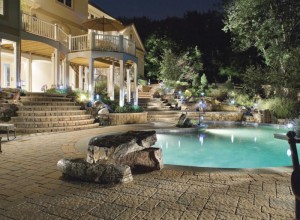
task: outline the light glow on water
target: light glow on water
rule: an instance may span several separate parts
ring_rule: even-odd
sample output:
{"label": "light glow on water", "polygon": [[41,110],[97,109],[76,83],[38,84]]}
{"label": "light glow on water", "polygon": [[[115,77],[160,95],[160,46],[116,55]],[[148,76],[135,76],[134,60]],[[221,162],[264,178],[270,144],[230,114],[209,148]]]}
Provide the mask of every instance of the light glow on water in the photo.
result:
{"label": "light glow on water", "polygon": [[178,134],[171,133],[169,134],[157,134],[157,138],[158,140],[155,146],[160,146],[163,151],[163,159],[165,164],[181,165],[185,166],[206,167],[233,168],[258,168],[269,167],[292,166],[292,161],[289,152],[289,145],[287,141],[273,138],[274,133],[286,133],[288,130],[269,127],[225,127],[221,129],[211,129],[199,130],[198,133]]}

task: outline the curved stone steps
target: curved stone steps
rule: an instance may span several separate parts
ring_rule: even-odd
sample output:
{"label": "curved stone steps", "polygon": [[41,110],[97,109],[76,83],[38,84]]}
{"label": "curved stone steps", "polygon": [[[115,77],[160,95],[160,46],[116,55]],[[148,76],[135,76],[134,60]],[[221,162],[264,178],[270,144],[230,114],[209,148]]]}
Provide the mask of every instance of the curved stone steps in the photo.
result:
{"label": "curved stone steps", "polygon": [[76,103],[68,101],[60,101],[56,102],[52,101],[42,101],[44,102],[38,101],[25,101],[23,100],[22,102],[23,106],[41,106],[39,105],[48,106],[75,106],[76,104]]}
{"label": "curved stone steps", "polygon": [[31,128],[40,128],[57,127],[64,127],[75,126],[92,124],[94,120],[95,119],[83,119],[85,120],[67,121],[55,121],[31,122],[18,122],[18,128],[26,128],[24,129]]}
{"label": "curved stone steps", "polygon": [[20,106],[18,107],[19,111],[51,111],[67,111],[80,110],[80,106],[63,106],[61,105],[59,106],[55,105],[57,106],[50,105],[52,106],[46,105],[32,105],[34,106],[29,105],[27,106]]}
{"label": "curved stone steps", "polygon": [[63,95],[59,94],[35,93],[28,93],[27,96],[22,96],[19,101],[24,104],[22,106],[18,106],[17,117],[11,117],[11,123],[14,123],[16,127],[16,131],[20,133],[31,133],[52,132],[56,132],[69,131],[99,127],[99,124],[93,124],[94,120],[91,115],[86,113],[86,110],[80,110],[80,106],[76,106],[76,103],[72,101],[72,98],[68,98]]}
{"label": "curved stone steps", "polygon": [[25,118],[19,117],[12,117],[12,120],[15,122],[52,122],[63,121],[67,121],[84,120],[91,119],[91,116],[89,115],[84,114],[80,115],[75,115],[57,116],[50,116],[44,117],[30,116]]}
{"label": "curved stone steps", "polygon": [[96,128],[100,126],[97,124],[88,124],[86,125],[71,126],[65,127],[53,127],[35,128],[28,128],[26,129],[22,128],[18,128],[17,126],[16,131],[18,133],[35,133],[52,132],[60,132],[71,131],[87,129]]}
{"label": "curved stone steps", "polygon": [[79,115],[85,115],[86,113],[86,111],[84,110],[75,110],[71,111],[17,111],[18,116],[20,117],[24,117],[43,116],[47,117],[50,116],[62,116]]}

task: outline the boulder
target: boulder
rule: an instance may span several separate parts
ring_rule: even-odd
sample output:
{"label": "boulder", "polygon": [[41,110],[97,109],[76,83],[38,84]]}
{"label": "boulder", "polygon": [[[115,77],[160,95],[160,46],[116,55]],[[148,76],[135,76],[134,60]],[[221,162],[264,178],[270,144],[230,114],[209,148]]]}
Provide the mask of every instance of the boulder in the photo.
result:
{"label": "boulder", "polygon": [[125,133],[114,135],[110,135],[92,138],[89,143],[87,157],[87,163],[95,163],[100,160],[114,160],[125,156],[130,153],[137,151],[143,150],[143,149],[151,147],[157,140],[156,131],[130,131]]}
{"label": "boulder", "polygon": [[76,178],[85,181],[101,183],[122,183],[131,182],[133,179],[130,167],[126,165],[116,164],[107,161],[104,163],[103,161],[92,164],[86,162],[84,159],[79,158],[77,159],[62,159],[58,161],[57,166],[58,170],[62,172],[66,176]]}
{"label": "boulder", "polygon": [[183,114],[183,112],[179,118],[178,122],[176,126],[178,127],[185,128],[191,127],[193,126],[190,120],[187,116],[187,114]]}
{"label": "boulder", "polygon": [[117,158],[115,162],[120,165],[126,165],[130,166],[133,170],[144,171],[148,171],[159,170],[163,168],[162,152],[161,148],[150,147],[152,148],[147,148],[140,151],[138,151],[130,153],[123,157]]}

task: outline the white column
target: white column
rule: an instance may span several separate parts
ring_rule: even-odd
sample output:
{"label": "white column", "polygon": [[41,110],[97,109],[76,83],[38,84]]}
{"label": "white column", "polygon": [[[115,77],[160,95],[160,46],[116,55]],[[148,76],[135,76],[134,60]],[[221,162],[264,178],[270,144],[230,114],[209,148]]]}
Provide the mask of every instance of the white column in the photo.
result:
{"label": "white column", "polygon": [[[21,86],[21,78],[20,80],[21,72],[20,74],[21,67],[20,69],[21,63],[21,47],[20,42],[14,42],[14,58],[15,74],[15,86],[16,88],[20,88]],[[12,86],[13,88],[13,85]]]}
{"label": "white column", "polygon": [[83,90],[83,66],[80,65],[79,68],[79,78],[78,76],[79,84],[79,89]]}
{"label": "white column", "polygon": [[124,61],[122,60],[120,60],[120,85],[119,100],[119,104],[121,107],[124,106],[124,73],[125,75]]}
{"label": "white column", "polygon": [[89,60],[89,92],[90,98],[93,102],[94,98],[94,60],[95,59],[91,58]]}
{"label": "white column", "polygon": [[84,70],[85,81],[84,84],[84,91],[88,92],[88,87],[89,83],[88,72],[89,72],[88,68],[85,67]]}
{"label": "white column", "polygon": [[138,84],[137,73],[138,67],[136,63],[133,64],[134,70],[134,75],[133,73],[134,81],[134,91],[133,95],[134,101],[134,105],[138,105]]}
{"label": "white column", "polygon": [[115,97],[114,92],[114,83],[115,67],[115,63],[114,61],[110,67],[109,73],[109,77],[110,83],[109,81],[110,87],[110,92],[109,94],[110,100],[114,100]]}
{"label": "white column", "polygon": [[32,92],[32,84],[33,86],[32,81],[32,56],[30,53],[28,61],[28,86],[29,92]]}
{"label": "white column", "polygon": [[127,103],[130,103],[131,99],[131,84],[130,73],[130,69],[126,69],[126,73],[127,73],[126,77],[127,85]]}
{"label": "white column", "polygon": [[54,61],[55,64],[55,85],[58,86],[59,86],[61,82],[60,73],[60,54],[58,50],[59,49],[54,49],[54,52],[55,56],[54,54],[55,60],[54,59],[55,63]]}
{"label": "white column", "polygon": [[56,81],[55,66],[55,55],[56,54],[52,53],[51,60],[52,66],[51,64],[52,70],[52,83],[51,88],[55,88],[56,86]]}
{"label": "white column", "polygon": [[65,78],[64,83],[65,81],[65,86],[68,87],[70,86],[70,74],[69,70],[70,72],[69,66],[70,68],[70,63],[68,59],[68,55],[66,55],[65,61],[64,72]]}

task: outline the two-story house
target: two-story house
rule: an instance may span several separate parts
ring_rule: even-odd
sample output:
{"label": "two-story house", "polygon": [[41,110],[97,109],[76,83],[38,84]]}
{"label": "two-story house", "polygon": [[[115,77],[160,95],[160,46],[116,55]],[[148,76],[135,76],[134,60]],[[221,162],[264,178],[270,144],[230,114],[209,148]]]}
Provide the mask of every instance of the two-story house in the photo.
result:
{"label": "two-story house", "polygon": [[[109,96],[112,100],[115,98],[114,89],[119,88],[119,103],[121,107],[133,98],[135,105],[138,101],[137,78],[144,75],[144,58],[145,50],[134,25],[125,26],[95,5],[86,0],[0,0],[0,67],[0,82],[2,88],[21,88],[30,92],[41,92],[41,88],[68,87],[89,92],[92,100],[94,96],[94,86],[96,80],[105,80],[107,84],[107,91]],[[119,25],[117,29],[105,28],[110,23],[118,23]],[[94,26],[88,26],[89,22],[96,22],[98,27]]]}

